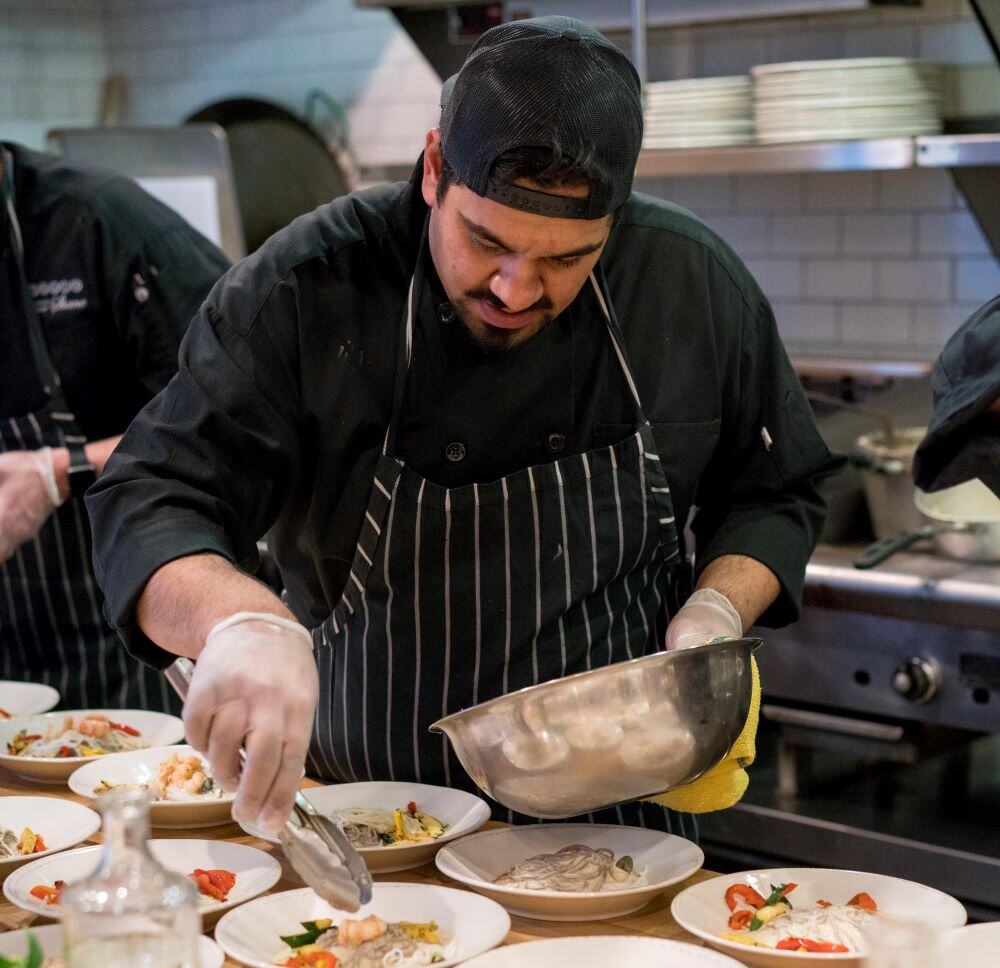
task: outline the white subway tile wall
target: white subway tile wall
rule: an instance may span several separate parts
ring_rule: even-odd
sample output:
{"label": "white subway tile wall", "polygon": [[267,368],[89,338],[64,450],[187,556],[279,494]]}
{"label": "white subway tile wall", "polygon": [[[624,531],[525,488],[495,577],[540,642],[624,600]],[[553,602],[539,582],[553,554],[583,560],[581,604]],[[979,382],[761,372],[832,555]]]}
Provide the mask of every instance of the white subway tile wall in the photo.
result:
{"label": "white subway tile wall", "polygon": [[[241,94],[269,98],[301,113],[309,90],[319,88],[348,108],[352,148],[362,166],[409,164],[420,153],[426,131],[436,120],[440,79],[388,12],[357,8],[347,0],[0,0],[0,136],[40,146],[49,127],[94,123],[102,77],[112,72],[127,76],[129,122],[176,122],[212,100]],[[978,304],[1000,291],[1000,268],[946,172],[909,171],[644,180],[637,188],[675,201],[707,220],[747,262],[772,300],[781,333],[792,352],[933,358],[946,338]],[[925,0],[921,7],[885,7],[872,11],[718,24],[650,32],[649,64],[651,80],[739,73],[758,63],[789,59],[892,55],[929,57],[953,64],[987,64],[993,59],[966,0]],[[612,36],[627,50],[627,34]]]}
{"label": "white subway tile wall", "polygon": [[[790,352],[873,358],[933,359],[952,332],[983,302],[1000,292],[1000,266],[946,171],[915,170],[898,172],[827,173],[643,180],[639,187],[691,209],[725,238],[750,267],[773,304],[779,329]],[[652,79],[741,72],[755,63],[844,56],[922,56],[953,64],[991,63],[992,54],[966,0],[924,0],[923,7],[885,7],[878,11],[777,20],[652,33],[649,60]],[[627,49],[627,35],[615,39]]]}
{"label": "white subway tile wall", "polygon": [[92,124],[96,117],[101,82],[107,67],[104,39],[103,0],[0,0],[0,138],[42,147],[47,129],[79,124]]}

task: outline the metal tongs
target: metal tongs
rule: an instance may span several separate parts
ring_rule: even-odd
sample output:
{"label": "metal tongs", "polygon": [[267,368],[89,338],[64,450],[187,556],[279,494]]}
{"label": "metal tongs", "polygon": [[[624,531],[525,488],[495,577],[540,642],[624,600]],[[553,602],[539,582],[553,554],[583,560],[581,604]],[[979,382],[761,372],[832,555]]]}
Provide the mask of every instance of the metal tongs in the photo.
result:
{"label": "metal tongs", "polygon": [[[347,839],[339,823],[321,815],[301,791],[297,791],[293,811],[298,823],[289,818],[277,837],[288,861],[306,884],[336,908],[352,912],[371,901],[372,893],[372,877],[364,861]],[[181,656],[163,673],[182,700],[186,700],[194,669],[194,662]],[[241,748],[240,757],[245,763],[245,753]]]}

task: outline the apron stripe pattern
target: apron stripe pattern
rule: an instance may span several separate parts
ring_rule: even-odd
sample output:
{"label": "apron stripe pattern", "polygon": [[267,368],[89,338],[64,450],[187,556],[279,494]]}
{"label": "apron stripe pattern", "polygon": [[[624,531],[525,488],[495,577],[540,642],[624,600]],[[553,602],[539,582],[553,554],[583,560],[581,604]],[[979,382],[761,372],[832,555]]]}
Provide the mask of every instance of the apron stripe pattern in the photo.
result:
{"label": "apron stripe pattern", "polygon": [[[496,481],[448,489],[422,478],[394,454],[395,431],[412,343],[414,293],[421,281],[419,268],[409,290],[395,391],[393,416],[376,470],[349,581],[331,616],[312,633],[322,688],[308,765],[312,774],[335,781],[401,779],[477,790],[443,737],[429,733],[428,726],[443,715],[549,679],[654,652],[662,641],[666,607],[677,601],[682,567],[668,486],[620,344],[620,331],[596,278],[590,280],[638,412],[637,430],[615,444],[520,470]],[[585,817],[592,822],[628,823],[695,834],[692,828],[655,804],[621,804]],[[494,816],[514,822],[536,821],[496,806]]]}
{"label": "apron stripe pattern", "polygon": [[[102,617],[103,600],[92,571],[90,528],[81,500],[71,497],[50,516],[33,539],[22,544],[0,568],[0,678],[47,683],[60,691],[62,708],[114,708],[135,707],[177,711],[181,706],[160,673],[126,657],[124,647]],[[37,376],[47,395],[47,406],[38,412],[0,419],[0,452],[64,447],[69,440],[85,441],[65,401],[45,343],[44,331],[34,307],[24,272],[21,239],[13,198],[13,158],[4,152],[4,198],[15,283],[23,323],[29,335]]]}

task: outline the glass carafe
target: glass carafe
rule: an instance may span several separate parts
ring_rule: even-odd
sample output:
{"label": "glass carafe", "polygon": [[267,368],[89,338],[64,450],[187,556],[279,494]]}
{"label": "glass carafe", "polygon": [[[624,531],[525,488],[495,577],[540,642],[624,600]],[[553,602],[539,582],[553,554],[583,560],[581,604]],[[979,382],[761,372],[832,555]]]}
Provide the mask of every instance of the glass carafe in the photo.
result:
{"label": "glass carafe", "polygon": [[165,870],[148,848],[150,795],[146,790],[113,791],[101,797],[96,806],[103,815],[104,845],[97,868],[88,878],[67,887],[62,894],[64,950],[67,968],[198,968],[197,947],[201,926],[196,887],[187,877]]}

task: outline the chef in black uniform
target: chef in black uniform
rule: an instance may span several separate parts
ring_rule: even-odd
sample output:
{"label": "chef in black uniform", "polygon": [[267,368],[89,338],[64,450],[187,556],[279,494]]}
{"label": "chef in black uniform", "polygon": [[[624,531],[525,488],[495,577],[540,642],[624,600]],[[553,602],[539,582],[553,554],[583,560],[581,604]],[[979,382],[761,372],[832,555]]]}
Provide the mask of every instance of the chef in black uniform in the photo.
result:
{"label": "chef in black uniform", "polygon": [[978,478],[1000,497],[1000,299],[998,295],[975,312],[950,338],[935,364],[932,374],[934,409],[928,430],[915,455],[914,475],[917,486],[930,493]]}
{"label": "chef in black uniform", "polygon": [[[162,666],[179,653],[198,658],[184,717],[189,736],[225,784],[237,784],[239,744],[249,754],[233,813],[274,827],[287,815],[306,755],[310,773],[334,781],[393,779],[472,787],[444,739],[426,728],[442,715],[545,679],[670,647],[796,618],[806,564],[824,519],[816,483],[838,466],[820,437],[759,288],[731,249],[688,212],[630,191],[643,131],[639,81],[626,57],[597,32],[572,19],[557,17],[513,22],[490,30],[473,47],[410,181],[351,194],[299,219],[234,269],[214,289],[182,345],[179,376],[138,416],[88,500],[108,614],[134,654]],[[692,819],[634,803],[606,811],[607,819],[694,834]],[[285,582],[283,602],[247,575],[257,566],[256,540],[266,532]],[[693,577],[680,536],[693,506],[696,561]]]}
{"label": "chef in black uniform", "polygon": [[181,335],[209,289],[229,265],[219,251],[175,214],[124,178],[82,169],[61,159],[3,142],[0,146],[0,355],[3,361],[0,373],[0,678],[46,682],[59,690],[64,708],[140,707],[164,710],[174,703],[161,675],[129,659],[101,614],[102,598],[92,570],[89,526],[82,499],[131,419],[173,376]]}

